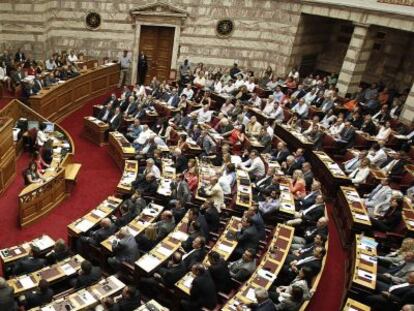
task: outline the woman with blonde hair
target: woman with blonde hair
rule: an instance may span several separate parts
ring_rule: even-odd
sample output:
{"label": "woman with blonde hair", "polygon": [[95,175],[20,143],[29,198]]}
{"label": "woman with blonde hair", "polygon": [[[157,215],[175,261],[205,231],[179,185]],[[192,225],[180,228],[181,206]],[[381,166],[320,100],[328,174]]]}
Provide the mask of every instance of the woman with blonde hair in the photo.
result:
{"label": "woman with blonde hair", "polygon": [[377,256],[378,262],[380,266],[384,266],[390,268],[396,267],[404,263],[404,256],[406,252],[410,252],[414,251],[414,239],[412,238],[405,238],[402,242],[400,248],[383,256]]}
{"label": "woman with blonde hair", "polygon": [[300,170],[295,170],[293,173],[289,188],[291,193],[294,195],[295,199],[300,198],[306,195],[306,183],[304,179],[304,175],[302,171]]}

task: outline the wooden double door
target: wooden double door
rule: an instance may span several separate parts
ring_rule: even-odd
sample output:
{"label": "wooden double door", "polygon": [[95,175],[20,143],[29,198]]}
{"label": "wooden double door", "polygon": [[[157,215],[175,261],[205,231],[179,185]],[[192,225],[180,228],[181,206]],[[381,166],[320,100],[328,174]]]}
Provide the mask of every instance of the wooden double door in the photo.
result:
{"label": "wooden double door", "polygon": [[171,63],[174,40],[175,29],[173,27],[151,26],[146,26],[142,25],[140,35],[139,52],[143,51],[147,58],[148,68],[145,80],[145,84],[148,84],[155,75],[159,81],[168,79],[170,75]]}

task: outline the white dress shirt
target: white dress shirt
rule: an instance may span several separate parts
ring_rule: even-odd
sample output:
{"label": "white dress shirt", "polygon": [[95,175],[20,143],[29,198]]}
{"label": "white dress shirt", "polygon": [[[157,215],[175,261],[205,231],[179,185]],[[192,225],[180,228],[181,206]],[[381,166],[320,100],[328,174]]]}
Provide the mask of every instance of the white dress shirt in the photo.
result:
{"label": "white dress shirt", "polygon": [[242,162],[242,168],[251,174],[257,177],[261,177],[265,175],[265,166],[263,162],[260,157],[257,157],[253,160],[250,159],[244,162]]}
{"label": "white dress shirt", "polygon": [[364,183],[370,172],[370,168],[368,166],[366,167],[361,168],[357,168],[352,172],[350,173],[349,178],[351,178],[353,183],[355,184]]}

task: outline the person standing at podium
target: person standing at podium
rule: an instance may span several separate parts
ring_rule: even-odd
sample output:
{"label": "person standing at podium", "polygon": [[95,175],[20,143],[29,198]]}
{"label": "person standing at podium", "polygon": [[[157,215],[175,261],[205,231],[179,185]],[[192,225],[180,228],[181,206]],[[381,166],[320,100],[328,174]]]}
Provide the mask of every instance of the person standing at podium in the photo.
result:
{"label": "person standing at podium", "polygon": [[120,74],[120,79],[118,84],[118,88],[121,88],[126,83],[127,75],[128,74],[131,62],[131,59],[129,55],[127,50],[123,50],[123,55],[119,57],[119,61],[121,69]]}

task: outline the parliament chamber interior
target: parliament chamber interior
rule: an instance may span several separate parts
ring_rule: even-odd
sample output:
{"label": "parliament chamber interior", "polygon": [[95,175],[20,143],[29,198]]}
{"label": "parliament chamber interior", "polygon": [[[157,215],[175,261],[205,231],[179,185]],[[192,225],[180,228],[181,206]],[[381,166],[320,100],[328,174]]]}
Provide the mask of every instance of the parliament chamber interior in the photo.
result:
{"label": "parliament chamber interior", "polygon": [[17,0],[0,3],[0,311],[86,311],[90,310],[131,311],[244,311],[414,311],[414,0],[99,0],[41,1]]}

